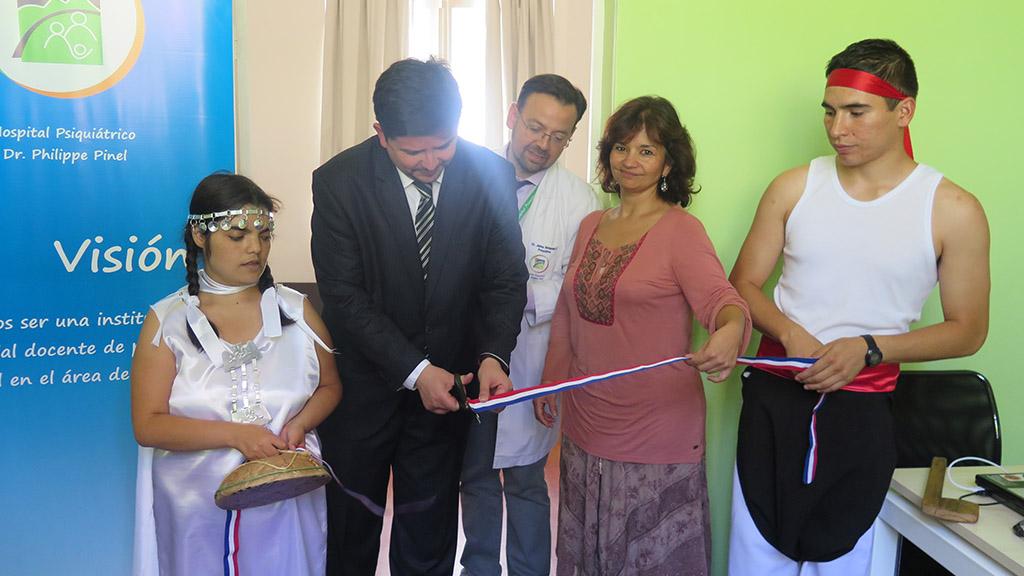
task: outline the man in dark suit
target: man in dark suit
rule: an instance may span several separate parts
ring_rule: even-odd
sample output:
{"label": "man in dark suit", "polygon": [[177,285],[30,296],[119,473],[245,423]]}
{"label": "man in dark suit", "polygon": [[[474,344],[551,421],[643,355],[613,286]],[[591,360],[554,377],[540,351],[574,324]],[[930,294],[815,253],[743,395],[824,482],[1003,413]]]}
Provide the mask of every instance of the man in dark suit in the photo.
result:
{"label": "man in dark suit", "polygon": [[[457,84],[444,63],[409,59],[394,63],[377,81],[373,97],[377,135],[337,155],[313,173],[312,256],[327,325],[338,349],[338,368],[346,391],[342,403],[319,429],[325,457],[348,488],[382,504],[385,500],[389,473],[393,473],[395,513],[390,542],[390,567],[394,575],[452,574],[457,537],[458,479],[469,418],[451,392],[457,374],[469,385],[475,372],[481,399],[512,388],[506,372],[526,301],[524,251],[516,218],[515,181],[511,166],[497,155],[456,137],[461,105]],[[382,520],[334,485],[328,491],[328,574],[372,575],[375,570]]]}

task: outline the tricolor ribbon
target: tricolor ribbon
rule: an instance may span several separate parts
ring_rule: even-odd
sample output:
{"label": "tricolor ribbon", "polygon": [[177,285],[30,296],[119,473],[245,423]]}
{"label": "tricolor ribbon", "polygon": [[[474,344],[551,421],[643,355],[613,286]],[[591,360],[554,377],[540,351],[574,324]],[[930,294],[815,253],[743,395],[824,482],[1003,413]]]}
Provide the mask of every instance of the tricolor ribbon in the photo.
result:
{"label": "tricolor ribbon", "polygon": [[225,576],[238,576],[240,572],[238,558],[240,544],[239,533],[241,510],[227,510],[225,525],[224,548],[224,552],[223,563]]}
{"label": "tricolor ribbon", "polygon": [[813,482],[816,472],[818,458],[817,413],[825,402],[826,398],[826,394],[820,393],[819,398],[812,410],[809,428],[809,442],[802,479],[805,485],[809,485]]}
{"label": "tricolor ribbon", "polygon": [[[468,403],[471,410],[476,413],[484,412],[497,409],[536,398],[581,387],[586,385],[648,370],[688,360],[690,356],[680,356],[665,359],[650,363],[588,376],[580,378],[538,385],[495,395],[485,401],[470,399]],[[815,362],[813,358],[751,357],[742,356],[737,358],[737,363],[757,367],[787,368],[796,371],[804,370]]]}
{"label": "tricolor ribbon", "polygon": [[[536,398],[582,387],[597,382],[607,381],[615,378],[685,361],[690,356],[678,356],[650,363],[569,380],[539,385],[496,395],[485,401],[469,399],[468,404],[471,411],[475,413],[490,411]],[[769,356],[760,356],[754,357],[742,356],[737,358],[737,363],[774,372],[783,369],[795,372],[801,371],[809,367],[816,361],[812,358],[793,358]],[[812,412],[809,425],[809,444],[802,478],[805,484],[812,484],[816,472],[818,447],[816,426],[817,420],[817,412],[824,403],[826,395],[821,393]]]}
{"label": "tricolor ribbon", "polygon": [[[832,71],[828,76],[826,86],[837,86],[850,88],[890,99],[900,100],[910,97],[885,80],[875,75],[865,71],[847,68],[840,68]],[[909,126],[904,131],[904,148],[910,159],[914,158]]]}

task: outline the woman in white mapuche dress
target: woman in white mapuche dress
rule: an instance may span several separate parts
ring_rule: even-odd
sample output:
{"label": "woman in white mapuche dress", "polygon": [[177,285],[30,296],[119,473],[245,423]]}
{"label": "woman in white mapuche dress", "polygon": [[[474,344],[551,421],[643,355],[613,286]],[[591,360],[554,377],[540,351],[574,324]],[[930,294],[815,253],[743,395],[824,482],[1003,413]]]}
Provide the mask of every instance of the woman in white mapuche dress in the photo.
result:
{"label": "woman in white mapuche dress", "polygon": [[[314,429],[340,401],[341,388],[324,323],[300,293],[274,284],[267,262],[272,238],[274,200],[247,177],[216,173],[202,180],[193,194],[185,235],[188,285],[152,306],[141,330],[131,372],[132,421],[140,448],[138,469],[134,575],[291,574],[324,574],[326,550],[326,512],[324,488],[284,501],[236,512],[217,509],[213,495],[225,476],[244,461],[275,455],[281,450],[302,447],[319,456],[319,440]],[[206,269],[197,269],[200,255]]]}

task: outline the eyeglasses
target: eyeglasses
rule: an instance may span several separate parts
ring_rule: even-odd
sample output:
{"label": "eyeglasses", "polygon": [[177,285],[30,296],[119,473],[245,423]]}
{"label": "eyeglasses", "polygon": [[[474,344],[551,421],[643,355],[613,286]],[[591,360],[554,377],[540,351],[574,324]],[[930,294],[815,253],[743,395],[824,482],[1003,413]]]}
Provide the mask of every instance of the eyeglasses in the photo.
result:
{"label": "eyeglasses", "polygon": [[561,147],[565,147],[571,142],[571,135],[561,132],[545,132],[542,126],[533,122],[527,123],[521,116],[517,114],[517,119],[526,131],[536,140],[540,140],[547,137],[554,146]]}

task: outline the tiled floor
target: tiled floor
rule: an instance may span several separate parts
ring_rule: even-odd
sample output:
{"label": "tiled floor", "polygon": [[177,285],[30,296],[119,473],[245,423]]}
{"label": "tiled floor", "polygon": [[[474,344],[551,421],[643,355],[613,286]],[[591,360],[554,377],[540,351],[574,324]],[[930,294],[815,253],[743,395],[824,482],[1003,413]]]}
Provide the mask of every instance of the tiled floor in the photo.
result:
{"label": "tiled floor", "polygon": [[[556,525],[558,502],[558,476],[559,446],[557,445],[549,456],[545,469],[545,475],[548,486],[551,503],[552,562],[550,572],[554,575],[556,562],[554,551],[554,537],[556,533]],[[377,576],[390,576],[390,571],[388,565],[388,552],[392,515],[392,510],[389,496],[389,501],[386,513],[381,539],[380,551],[378,561]],[[461,521],[458,549],[456,556],[456,565],[455,574],[459,574],[461,567],[458,561],[466,540],[461,532]],[[503,550],[501,559],[503,571],[505,569],[505,559]]]}

